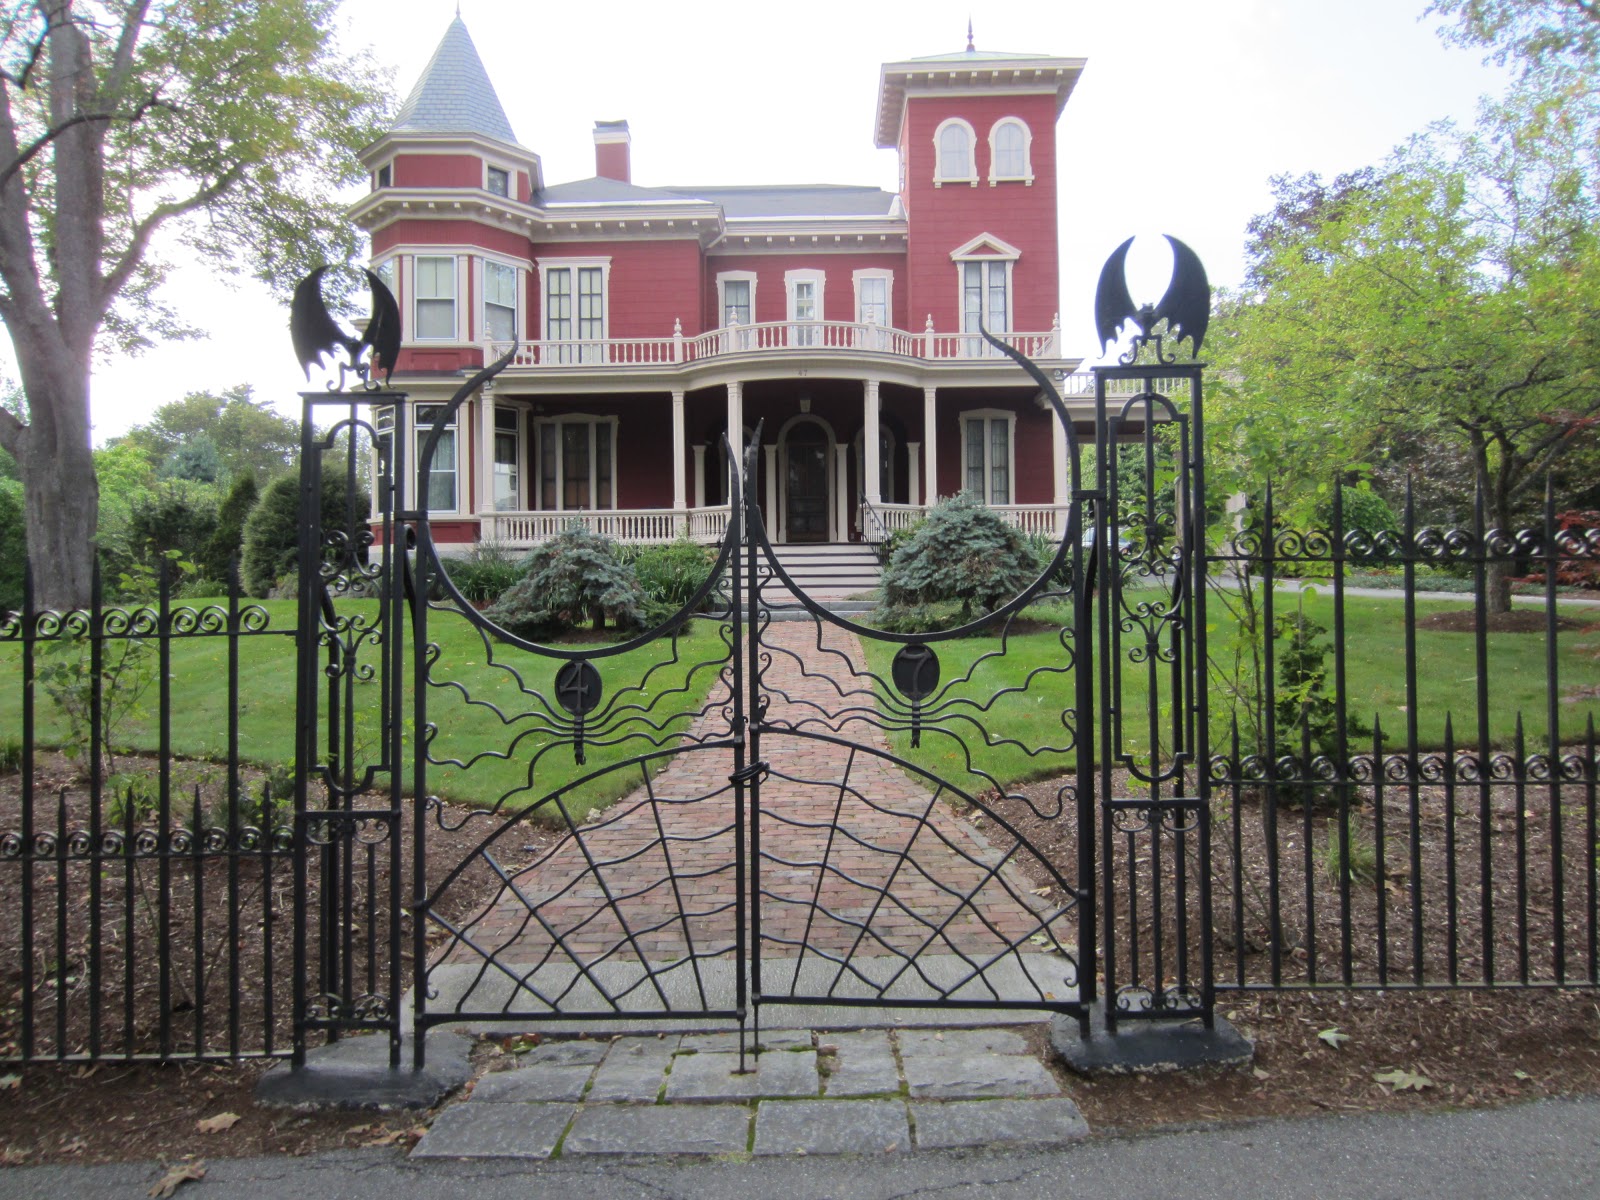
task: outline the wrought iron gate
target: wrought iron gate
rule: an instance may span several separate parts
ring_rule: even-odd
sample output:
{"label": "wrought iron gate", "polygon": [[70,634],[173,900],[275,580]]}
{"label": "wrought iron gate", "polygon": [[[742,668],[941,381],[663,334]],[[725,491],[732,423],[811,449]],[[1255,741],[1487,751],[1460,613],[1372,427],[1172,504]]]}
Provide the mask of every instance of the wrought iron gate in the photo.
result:
{"label": "wrought iron gate", "polygon": [[[546,644],[478,608],[436,546],[421,488],[463,402],[494,376],[484,370],[416,432],[416,469],[405,469],[409,411],[402,396],[383,394],[373,421],[348,412],[335,431],[363,429],[378,455],[378,521],[324,530],[320,456],[338,439],[307,436],[302,525],[301,622],[298,820],[297,1054],[312,1030],[384,1029],[398,1062],[406,985],[414,1032],[445,1023],[800,1019],[806,1006],[1044,1009],[1088,1021],[1103,978],[1110,1026],[1120,1017],[1210,1016],[1204,694],[1203,558],[1192,541],[1204,500],[1198,451],[1199,369],[1159,367],[1159,377],[1189,380],[1192,393],[1174,404],[1145,367],[1099,371],[1095,477],[1087,480],[1071,418],[1046,376],[1016,354],[1065,428],[1072,499],[1038,576],[1011,599],[951,628],[893,633],[830,611],[787,574],[752,485],[761,434],[729,460],[731,509],[708,580],[645,633],[612,642]],[[1068,782],[1050,789],[1005,786],[1008,756]],[[1128,490],[1119,443],[1134,437],[1144,460],[1138,489]],[[1144,673],[1142,719],[1125,705],[1131,667]],[[356,439],[347,439],[346,483],[356,491]],[[1113,411],[1111,391],[1130,380],[1135,394]]]}

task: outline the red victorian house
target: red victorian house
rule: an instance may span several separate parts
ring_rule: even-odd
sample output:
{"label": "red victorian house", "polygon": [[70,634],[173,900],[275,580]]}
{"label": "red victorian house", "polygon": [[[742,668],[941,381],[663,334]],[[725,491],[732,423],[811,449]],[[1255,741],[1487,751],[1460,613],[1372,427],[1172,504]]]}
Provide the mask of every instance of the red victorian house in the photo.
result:
{"label": "red victorian house", "polygon": [[765,424],[756,485],[774,542],[874,541],[938,497],[969,490],[1028,529],[1057,530],[1066,502],[1065,435],[1021,370],[977,337],[980,322],[1051,372],[1074,370],[1060,348],[1056,124],[1084,60],[969,50],[883,65],[878,93],[876,144],[899,153],[899,193],[858,186],[643,186],[632,181],[627,122],[596,123],[594,178],[549,184],[537,154],[518,143],[465,26],[457,17],[386,135],[363,152],[373,185],[352,216],[372,237],[373,264],[400,300],[405,344],[394,379],[416,408],[411,428],[426,427],[466,373],[521,343],[511,366],[461,410],[424,487],[439,542],[529,545],[556,533],[576,515],[618,540],[716,539],[725,527],[728,496],[722,434]]}

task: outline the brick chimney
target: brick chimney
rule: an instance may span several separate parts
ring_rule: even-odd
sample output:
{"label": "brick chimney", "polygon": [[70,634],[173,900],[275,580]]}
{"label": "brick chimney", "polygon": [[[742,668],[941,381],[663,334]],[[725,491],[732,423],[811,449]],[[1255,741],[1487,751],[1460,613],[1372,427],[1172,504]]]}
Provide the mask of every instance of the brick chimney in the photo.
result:
{"label": "brick chimney", "polygon": [[596,121],[594,131],[596,166],[596,176],[631,184],[630,144],[631,138],[626,120],[613,121]]}

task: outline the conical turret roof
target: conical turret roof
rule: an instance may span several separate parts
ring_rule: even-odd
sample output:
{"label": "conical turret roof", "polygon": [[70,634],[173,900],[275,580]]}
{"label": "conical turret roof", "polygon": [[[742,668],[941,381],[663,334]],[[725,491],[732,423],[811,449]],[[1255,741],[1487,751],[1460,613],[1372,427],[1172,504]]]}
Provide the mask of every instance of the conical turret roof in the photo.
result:
{"label": "conical turret roof", "polygon": [[477,134],[516,144],[515,135],[463,20],[457,14],[419,79],[402,105],[390,132],[413,132]]}

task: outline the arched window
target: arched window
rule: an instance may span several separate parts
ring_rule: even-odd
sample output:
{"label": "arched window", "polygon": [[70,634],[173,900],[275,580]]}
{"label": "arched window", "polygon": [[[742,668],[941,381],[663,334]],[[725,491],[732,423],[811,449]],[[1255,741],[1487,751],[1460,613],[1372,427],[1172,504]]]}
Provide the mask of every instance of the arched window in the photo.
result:
{"label": "arched window", "polygon": [[1031,164],[1031,134],[1026,124],[1018,118],[1008,117],[997,121],[990,131],[990,148],[991,152],[990,183],[1018,180],[1031,184],[1033,180]]}
{"label": "arched window", "polygon": [[975,136],[971,126],[961,118],[951,118],[940,124],[935,134],[936,160],[935,185],[951,182],[965,182],[975,186],[977,181],[974,153]]}

